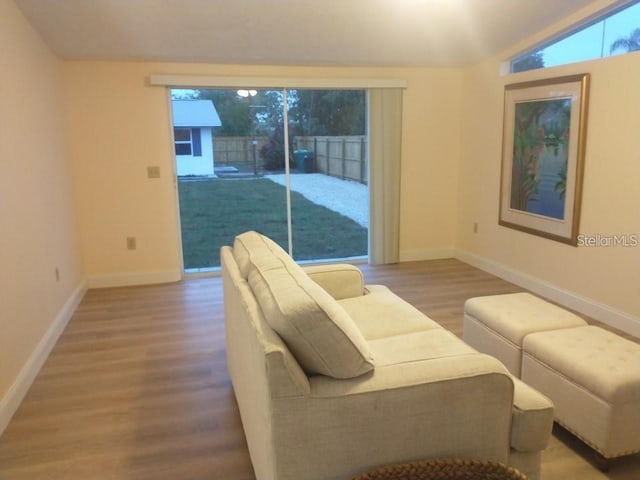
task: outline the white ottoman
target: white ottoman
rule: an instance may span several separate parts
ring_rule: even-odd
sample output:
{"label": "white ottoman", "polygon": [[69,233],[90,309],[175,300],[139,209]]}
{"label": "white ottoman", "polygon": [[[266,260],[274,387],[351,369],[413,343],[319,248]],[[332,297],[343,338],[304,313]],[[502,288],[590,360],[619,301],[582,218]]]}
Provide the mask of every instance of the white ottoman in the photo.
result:
{"label": "white ottoman", "polygon": [[607,459],[640,452],[640,345],[593,325],[575,328],[533,333],[524,338],[523,351],[522,380],[551,399],[555,406],[555,419]]}
{"label": "white ottoman", "polygon": [[570,312],[528,293],[518,293],[470,298],[464,304],[463,337],[464,341],[481,352],[489,354],[499,359],[513,375],[520,377],[522,358],[522,341],[530,333],[587,325],[584,320]]}

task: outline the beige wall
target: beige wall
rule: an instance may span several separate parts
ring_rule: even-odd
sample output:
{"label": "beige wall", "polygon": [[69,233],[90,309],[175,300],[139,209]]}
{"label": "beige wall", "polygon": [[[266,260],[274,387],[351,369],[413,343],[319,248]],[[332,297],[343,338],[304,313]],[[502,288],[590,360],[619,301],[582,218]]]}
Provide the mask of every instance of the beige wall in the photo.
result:
{"label": "beige wall", "polygon": [[[464,70],[462,131],[457,245],[460,249],[537,280],[541,287],[548,286],[578,300],[585,299],[601,312],[604,321],[614,317],[622,318],[637,335],[640,329],[640,247],[573,247],[497,225],[502,131],[502,115],[504,84],[579,73],[591,73],[591,84],[580,233],[586,235],[640,235],[640,143],[638,109],[640,102],[640,52],[630,54],[501,77],[498,73],[501,57]],[[473,222],[479,223],[479,233],[473,234]]]}
{"label": "beige wall", "polygon": [[[152,280],[155,274],[161,280],[179,279],[179,266],[177,218],[173,185],[173,161],[171,157],[169,114],[166,91],[161,88],[146,87],[145,66],[136,64],[70,62],[65,65],[71,147],[84,270],[86,275],[94,281],[89,284],[101,286],[99,280],[104,276],[113,277],[113,283],[145,283]],[[160,166],[162,176],[158,179],[147,179],[147,166]],[[137,250],[126,250],[126,239],[129,235],[137,238]]]}
{"label": "beige wall", "polygon": [[448,257],[452,256],[455,244],[460,146],[460,119],[463,114],[460,92],[463,79],[461,70],[420,69],[409,75],[409,85],[404,96],[403,140],[402,149],[402,172],[401,235],[400,243],[401,261]]}
{"label": "beige wall", "polygon": [[[161,73],[236,76],[370,78],[401,78],[409,81],[404,98],[402,189],[401,249],[413,255],[424,255],[433,250],[452,249],[455,238],[456,189],[459,128],[459,93],[461,78],[459,71],[444,69],[408,69],[256,67],[107,62],[66,62],[65,69],[68,91],[72,147],[84,265],[92,285],[180,278],[179,236],[176,201],[173,183],[174,158],[170,141],[170,124],[167,91],[164,87],[148,86],[147,79],[150,74]],[[147,165],[161,166],[161,179],[151,180],[146,178]],[[129,252],[125,247],[126,236],[137,236],[139,249]]]}
{"label": "beige wall", "polygon": [[[633,134],[637,124],[631,105],[637,100],[638,53],[513,76],[499,76],[499,65],[505,54],[479,65],[465,69],[387,68],[314,68],[91,62],[67,62],[65,68],[71,120],[71,134],[84,262],[87,275],[95,280],[94,284],[176,278],[180,275],[179,239],[173,178],[173,157],[169,137],[169,116],[166,89],[146,85],[149,74],[160,73],[236,76],[316,77],[391,77],[407,79],[404,102],[401,227],[401,259],[409,260],[468,253],[595,304],[637,320],[640,310],[633,287],[640,286],[637,249],[576,248],[497,226],[502,126],[502,100],[504,83],[587,71],[592,74],[592,83],[581,233],[588,234],[638,233],[638,204],[633,182],[638,176],[638,136]],[[146,165],[160,165],[163,174],[160,180],[146,179]],[[138,236],[138,251],[125,250],[125,236]],[[478,234],[471,233],[474,221],[480,226]]]}
{"label": "beige wall", "polygon": [[[81,282],[73,203],[71,196],[71,176],[66,138],[61,62],[53,56],[10,0],[0,0],[0,139],[0,406],[32,353]],[[60,272],[60,281],[56,281],[55,268]]]}

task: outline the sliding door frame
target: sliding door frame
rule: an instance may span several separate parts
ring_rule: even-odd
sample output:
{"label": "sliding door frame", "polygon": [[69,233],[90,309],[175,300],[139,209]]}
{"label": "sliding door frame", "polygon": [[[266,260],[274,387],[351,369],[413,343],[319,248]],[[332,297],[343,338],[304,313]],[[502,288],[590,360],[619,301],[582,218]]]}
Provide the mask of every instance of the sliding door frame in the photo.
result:
{"label": "sliding door frame", "polygon": [[[174,143],[172,122],[173,114],[171,107],[171,89],[267,89],[283,91],[283,101],[284,143],[288,145],[289,128],[288,121],[288,106],[287,95],[289,90],[308,89],[331,90],[364,90],[369,91],[373,89],[403,89],[407,87],[407,81],[403,79],[383,78],[318,78],[296,77],[228,77],[201,75],[152,74],[148,78],[148,85],[153,86],[158,86],[166,88],[169,108],[170,138],[173,147]],[[288,252],[292,256],[292,237],[290,171],[290,158],[289,149],[285,148],[285,164]],[[185,277],[183,244],[181,230],[181,224],[177,174],[177,166],[174,158],[173,165],[175,205],[176,205],[178,222],[177,229],[181,263],[182,276]],[[371,255],[371,245],[369,245],[369,255]],[[369,233],[373,226],[369,225]]]}

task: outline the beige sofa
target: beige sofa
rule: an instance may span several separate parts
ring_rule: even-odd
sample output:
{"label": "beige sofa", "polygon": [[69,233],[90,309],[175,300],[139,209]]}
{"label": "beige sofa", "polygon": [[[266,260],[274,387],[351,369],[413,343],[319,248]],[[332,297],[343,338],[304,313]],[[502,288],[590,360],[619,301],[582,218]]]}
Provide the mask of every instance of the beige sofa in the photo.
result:
{"label": "beige sofa", "polygon": [[221,248],[228,366],[257,480],[345,480],[360,472],[379,465],[437,457],[465,457],[494,460],[517,467],[533,480],[539,478],[540,452],[546,445],[552,428],[553,408],[548,399],[512,377],[498,360],[478,352],[382,286],[364,285],[360,270],[348,264],[301,268],[273,241],[255,232],[247,232],[235,238],[234,246]]}

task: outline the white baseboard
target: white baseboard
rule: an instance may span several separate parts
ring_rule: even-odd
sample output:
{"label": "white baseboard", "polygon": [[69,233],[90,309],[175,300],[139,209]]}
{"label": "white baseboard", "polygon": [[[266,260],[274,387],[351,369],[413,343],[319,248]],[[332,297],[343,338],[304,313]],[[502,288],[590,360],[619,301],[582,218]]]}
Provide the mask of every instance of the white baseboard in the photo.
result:
{"label": "white baseboard", "polygon": [[627,313],[564,289],[545,281],[490,260],[463,250],[455,250],[455,258],[524,288],[539,295],[592,318],[640,339],[640,319]]}
{"label": "white baseboard", "polygon": [[87,283],[83,281],[75,290],[60,310],[34,350],[31,354],[8,391],[0,400],[0,436],[13,416],[57,341],[75,311],[87,289]]}
{"label": "white baseboard", "polygon": [[139,272],[133,273],[120,273],[90,276],[88,280],[88,284],[89,288],[101,288],[156,284],[177,282],[182,279],[182,273],[178,270],[170,270],[166,271]]}
{"label": "white baseboard", "polygon": [[410,250],[400,251],[400,262],[405,262],[429,260],[445,259],[454,257],[455,250],[451,248],[443,248],[439,249],[430,249]]}

